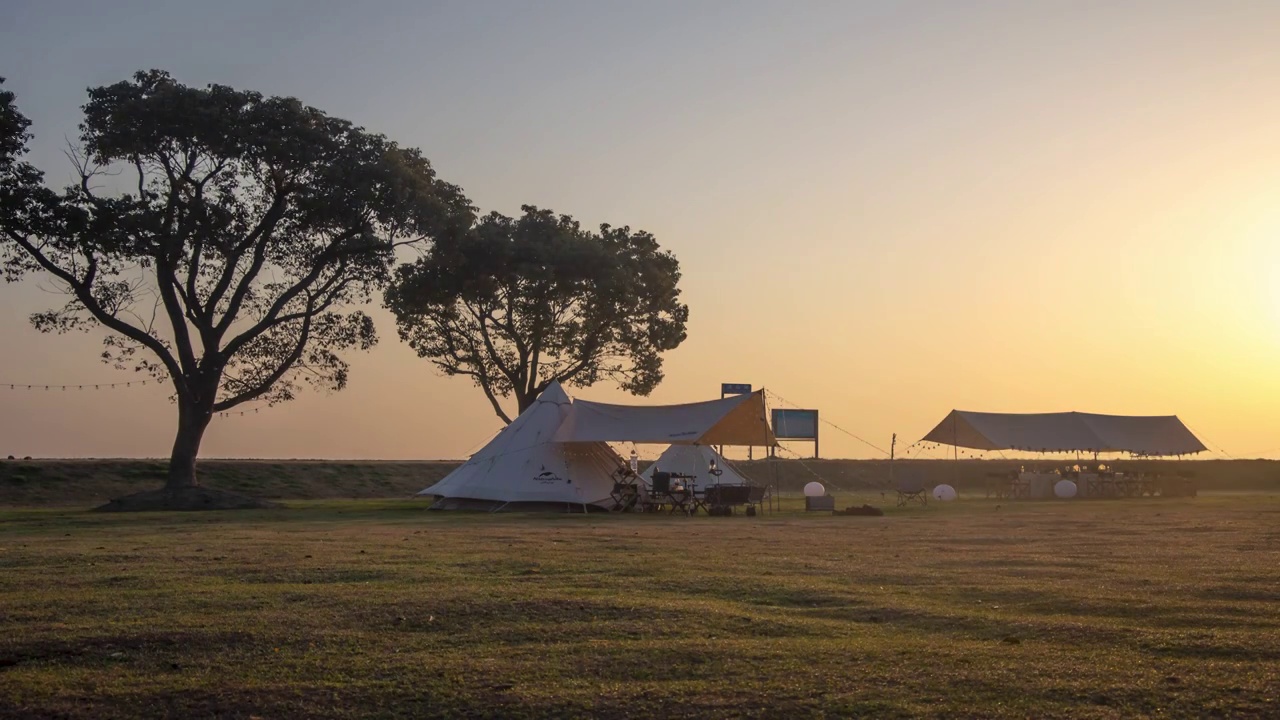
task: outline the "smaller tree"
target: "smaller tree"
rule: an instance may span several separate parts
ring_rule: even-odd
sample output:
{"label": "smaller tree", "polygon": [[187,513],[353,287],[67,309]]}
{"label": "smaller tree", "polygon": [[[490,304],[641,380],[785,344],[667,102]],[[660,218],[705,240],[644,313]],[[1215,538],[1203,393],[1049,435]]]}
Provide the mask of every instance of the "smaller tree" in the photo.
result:
{"label": "smaller tree", "polygon": [[418,261],[400,267],[386,295],[386,305],[395,314],[400,337],[448,376],[468,376],[480,387],[502,421],[512,421],[499,399],[514,396],[521,413],[554,381],[583,388],[607,378],[635,395],[647,395],[663,380],[662,353],[678,347],[685,338],[688,307],[679,301],[680,264],[672,254],[661,250],[652,234],[602,225],[598,233],[584,230],[572,217],[526,205],[518,220],[492,212],[470,229],[443,237]]}

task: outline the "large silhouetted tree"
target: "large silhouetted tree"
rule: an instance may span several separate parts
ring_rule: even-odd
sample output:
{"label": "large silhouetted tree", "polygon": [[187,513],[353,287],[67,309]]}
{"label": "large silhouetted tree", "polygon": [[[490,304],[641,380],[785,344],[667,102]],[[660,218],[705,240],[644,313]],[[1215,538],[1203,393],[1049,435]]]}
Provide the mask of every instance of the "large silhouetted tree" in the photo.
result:
{"label": "large silhouetted tree", "polygon": [[523,412],[552,381],[582,388],[607,378],[633,394],[647,395],[662,381],[662,353],[677,347],[684,340],[688,309],[679,299],[680,264],[671,253],[662,251],[652,234],[603,225],[598,232],[585,231],[573,218],[527,206],[517,220],[494,213],[484,217],[470,230],[441,237],[421,259],[397,269],[395,281],[386,294],[387,305],[395,314],[401,338],[446,374],[468,376],[483,390],[500,419],[511,422],[499,399],[515,395],[518,410]]}
{"label": "large silhouetted tree", "polygon": [[453,226],[470,227],[475,217],[460,189],[437,179],[428,161],[419,153],[291,99],[222,87],[188,88],[161,71],[150,71],[116,84],[89,90],[78,146],[70,153],[80,177],[77,185],[57,192],[45,186],[41,173],[20,159],[28,139],[26,120],[14,108],[11,94],[0,98],[0,261],[8,281],[38,275],[52,278],[70,297],[65,306],[32,316],[36,329],[58,332],[101,325],[108,331],[102,358],[115,365],[148,373],[171,383],[179,419],[165,491],[154,495],[172,506],[196,483],[195,462],[203,435],[213,415],[251,401],[270,404],[291,400],[304,382],[333,391],[344,387],[349,374],[342,352],[372,347],[377,338],[370,318],[358,308],[390,280],[398,246],[426,242]]}

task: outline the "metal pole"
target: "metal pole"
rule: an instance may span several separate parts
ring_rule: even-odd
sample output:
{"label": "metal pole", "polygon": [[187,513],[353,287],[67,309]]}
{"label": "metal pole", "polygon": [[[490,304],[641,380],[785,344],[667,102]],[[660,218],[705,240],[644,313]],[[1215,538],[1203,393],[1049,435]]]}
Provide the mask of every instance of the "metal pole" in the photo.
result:
{"label": "metal pole", "polygon": [[894,485],[895,483],[894,463],[896,447],[896,433],[893,433],[891,439],[890,464],[889,470],[890,472],[890,485]]}

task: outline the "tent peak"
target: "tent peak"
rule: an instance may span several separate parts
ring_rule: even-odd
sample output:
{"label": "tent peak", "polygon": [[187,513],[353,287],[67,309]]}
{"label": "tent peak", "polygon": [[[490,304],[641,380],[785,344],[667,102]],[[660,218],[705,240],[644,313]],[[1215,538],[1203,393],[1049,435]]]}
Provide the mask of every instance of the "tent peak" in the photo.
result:
{"label": "tent peak", "polygon": [[571,404],[571,399],[558,381],[552,381],[542,392],[537,398],[535,402],[541,403],[546,402],[560,405]]}

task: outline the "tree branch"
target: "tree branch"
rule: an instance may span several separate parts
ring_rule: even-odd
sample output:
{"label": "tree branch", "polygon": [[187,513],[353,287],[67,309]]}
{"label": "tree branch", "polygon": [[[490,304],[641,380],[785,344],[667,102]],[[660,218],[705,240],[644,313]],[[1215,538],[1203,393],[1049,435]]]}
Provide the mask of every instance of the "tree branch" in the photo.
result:
{"label": "tree branch", "polygon": [[474,378],[491,404],[495,412],[505,424],[510,424],[512,420],[502,407],[486,375],[482,372],[478,372],[463,370],[457,370],[456,373]]}
{"label": "tree branch", "polygon": [[269,391],[273,385],[285,375],[302,356],[310,336],[312,316],[306,316],[294,347],[290,353],[272,373],[262,380],[254,387],[244,391],[228,399],[216,402],[213,407],[213,412],[220,412],[234,407],[242,403],[259,397]]}
{"label": "tree branch", "polygon": [[542,343],[544,335],[540,328],[534,335],[528,377],[529,383],[527,387],[527,395],[532,395],[536,392],[541,392],[537,389],[540,366]]}
{"label": "tree branch", "polygon": [[488,355],[498,369],[514,387],[519,387],[516,374],[507,367],[503,362],[493,343],[486,324],[486,319],[491,316],[487,313],[480,313],[467,304],[468,310],[476,317],[483,342]]}
{"label": "tree branch", "polygon": [[[239,350],[243,345],[259,335],[274,324],[280,312],[292,301],[319,279],[326,269],[330,269],[330,263],[345,260],[345,253],[336,252],[340,246],[340,241],[354,236],[358,231],[350,230],[333,239],[314,261],[314,266],[311,271],[280,295],[260,321],[230,341],[221,352],[224,358],[229,357]],[[227,314],[219,325],[218,334],[224,333],[235,315]],[[338,275],[345,265],[339,264]]]}
{"label": "tree branch", "polygon": [[583,354],[579,363],[562,372],[556,373],[552,379],[562,382],[566,381],[572,378],[591,364],[598,361],[597,353],[599,349],[592,344]]}
{"label": "tree branch", "polygon": [[253,245],[254,252],[250,267],[245,272],[232,295],[222,319],[215,326],[216,339],[220,341],[226,330],[238,315],[242,304],[262,268],[273,231],[287,209],[287,194],[278,191],[269,210],[242,243],[229,253],[223,273],[207,301],[210,318],[234,278],[234,274],[245,249]]}
{"label": "tree branch", "polygon": [[191,374],[197,370],[197,365],[184,311],[175,291],[178,282],[174,269],[167,259],[156,262],[155,271],[159,291],[171,324],[182,367],[186,373]]}

